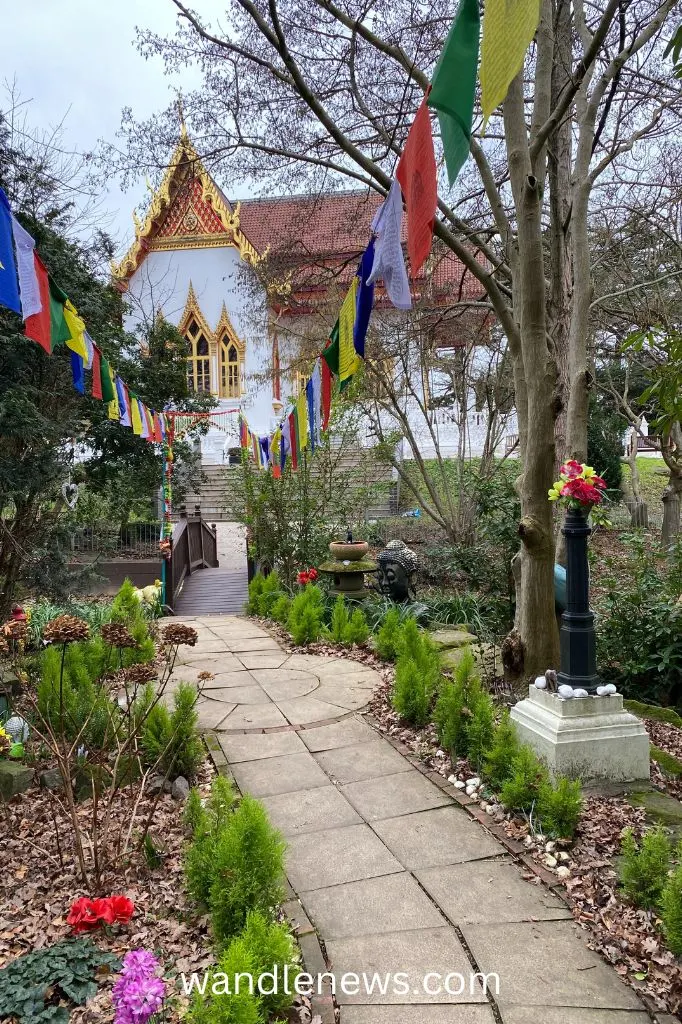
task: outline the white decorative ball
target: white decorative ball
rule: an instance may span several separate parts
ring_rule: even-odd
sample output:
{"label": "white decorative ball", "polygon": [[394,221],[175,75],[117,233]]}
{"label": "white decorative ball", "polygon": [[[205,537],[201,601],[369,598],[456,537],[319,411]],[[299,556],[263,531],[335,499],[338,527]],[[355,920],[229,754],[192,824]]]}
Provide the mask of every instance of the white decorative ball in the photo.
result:
{"label": "white decorative ball", "polygon": [[565,699],[570,699],[574,697],[574,691],[571,685],[563,684],[558,687],[558,695]]}
{"label": "white decorative ball", "polygon": [[616,694],[618,690],[614,684],[607,684],[604,688],[605,693],[609,695]]}
{"label": "white decorative ball", "polygon": [[546,689],[548,684],[545,675],[539,676],[535,678],[534,684],[535,688],[542,690]]}
{"label": "white decorative ball", "polygon": [[588,692],[584,689],[580,688],[574,689],[574,697],[579,698],[585,698],[589,696]]}
{"label": "white decorative ball", "polygon": [[608,692],[606,686],[601,685],[603,686],[598,686],[596,692],[598,696],[603,696],[608,694]]}

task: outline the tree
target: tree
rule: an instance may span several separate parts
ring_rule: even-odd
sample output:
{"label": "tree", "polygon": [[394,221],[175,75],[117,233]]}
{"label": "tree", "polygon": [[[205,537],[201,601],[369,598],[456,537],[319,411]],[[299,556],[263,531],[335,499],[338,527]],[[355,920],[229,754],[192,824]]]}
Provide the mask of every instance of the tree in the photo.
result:
{"label": "tree", "polygon": [[[670,66],[661,67],[662,29],[677,0],[598,0],[589,7],[566,0],[542,0],[541,19],[534,48],[483,139],[480,122],[471,141],[472,167],[462,178],[453,202],[442,188],[435,231],[438,243],[453,252],[485,289],[484,308],[493,310],[510,347],[519,429],[521,519],[517,624],[525,646],[527,675],[558,663],[558,641],[553,602],[554,519],[546,497],[556,466],[555,426],[560,454],[585,459],[587,442],[587,414],[591,378],[588,361],[589,314],[592,292],[588,216],[597,182],[618,187],[620,167],[650,136],[662,137],[675,128],[669,110],[679,108],[680,94]],[[455,9],[434,4],[378,3],[370,9],[348,0],[314,0],[313,10],[301,0],[232,0],[227,9],[230,30],[210,26],[178,0],[174,0],[182,19],[175,39],[142,34],[143,51],[161,54],[174,71],[195,59],[204,72],[204,88],[186,98],[186,107],[208,161],[261,182],[299,189],[306,168],[318,189],[345,177],[385,194],[415,110],[423,96]],[[133,160],[149,161],[150,141],[170,145],[172,113],[164,122],[154,118],[141,132],[128,115]]]}

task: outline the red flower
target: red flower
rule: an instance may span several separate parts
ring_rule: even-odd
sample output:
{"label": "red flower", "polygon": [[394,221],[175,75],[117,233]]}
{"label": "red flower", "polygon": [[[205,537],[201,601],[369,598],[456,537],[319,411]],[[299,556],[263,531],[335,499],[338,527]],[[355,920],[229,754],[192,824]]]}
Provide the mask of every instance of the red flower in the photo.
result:
{"label": "red flower", "polygon": [[309,581],[313,582],[317,580],[318,576],[318,571],[314,568],[308,569],[308,575]]}
{"label": "red flower", "polygon": [[128,923],[134,912],[134,904],[130,899],[123,895],[114,895],[108,901],[112,910],[115,923]]}
{"label": "red flower", "polygon": [[566,482],[561,491],[562,497],[569,497],[584,506],[598,504],[602,501],[602,496],[600,491],[585,480],[575,478]]}
{"label": "red flower", "polygon": [[111,897],[92,900],[84,896],[74,902],[67,918],[67,922],[76,934],[95,929],[103,924],[110,925],[117,923],[123,924],[128,922],[134,913],[134,903],[123,894]]}
{"label": "red flower", "polygon": [[589,483],[595,487],[601,489],[607,489],[607,484],[605,480],[601,477],[596,475],[590,479]]}
{"label": "red flower", "polygon": [[77,934],[97,928],[100,924],[100,920],[94,912],[93,901],[86,897],[82,897],[74,902],[67,917],[67,923],[71,926],[73,931]]}
{"label": "red flower", "polygon": [[297,583],[302,586],[306,585],[310,582],[310,578],[308,573],[304,571],[300,571],[297,576]]}
{"label": "red flower", "polygon": [[560,467],[560,475],[570,480],[577,478],[582,474],[583,468],[582,464],[574,460],[570,460]]}

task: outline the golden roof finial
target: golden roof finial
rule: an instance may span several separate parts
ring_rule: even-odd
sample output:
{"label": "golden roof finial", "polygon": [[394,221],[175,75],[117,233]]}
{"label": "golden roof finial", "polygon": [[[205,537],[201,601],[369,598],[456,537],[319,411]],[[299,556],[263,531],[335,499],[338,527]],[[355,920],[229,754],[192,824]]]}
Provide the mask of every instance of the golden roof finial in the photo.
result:
{"label": "golden roof finial", "polygon": [[180,124],[180,136],[181,140],[185,141],[188,139],[188,135],[184,117],[184,109],[182,97],[182,93],[178,92],[176,103],[177,111]]}

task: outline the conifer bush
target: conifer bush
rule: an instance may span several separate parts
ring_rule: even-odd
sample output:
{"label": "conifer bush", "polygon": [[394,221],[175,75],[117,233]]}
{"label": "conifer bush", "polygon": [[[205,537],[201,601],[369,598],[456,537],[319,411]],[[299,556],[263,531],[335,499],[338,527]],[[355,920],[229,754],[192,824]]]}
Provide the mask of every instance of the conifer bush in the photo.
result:
{"label": "conifer bush", "polygon": [[522,811],[530,811],[533,807],[537,807],[540,795],[549,783],[549,774],[546,767],[538,758],[529,746],[522,745],[512,761],[511,774],[502,787],[500,797],[503,804],[511,810]]}
{"label": "conifer bush", "polygon": [[64,653],[64,663],[62,676],[62,648],[50,645],[41,654],[41,677],[37,692],[39,713],[42,720],[49,724],[55,733],[72,741],[77,739],[91,749],[109,749],[113,744],[121,713],[109,698],[106,690],[94,681],[87,666],[83,644],[69,644]]}
{"label": "conifer bush", "polygon": [[509,713],[506,709],[499,723],[494,731],[492,744],[485,755],[482,767],[482,775],[485,780],[495,792],[499,792],[512,773],[512,764],[519,751],[520,743],[513,725],[510,719]]}
{"label": "conifer bush", "polygon": [[291,600],[286,594],[282,593],[277,598],[272,605],[271,614],[271,618],[282,626],[286,626],[289,616],[291,608]]}
{"label": "conifer bush", "polygon": [[157,770],[164,775],[168,774],[171,779],[183,776],[191,781],[203,760],[203,747],[198,733],[197,690],[189,683],[181,683],[173,695],[174,707],[172,713],[159,701],[149,711],[143,725],[141,739],[144,763],[148,767],[157,766]]}
{"label": "conifer bush", "polygon": [[330,638],[335,642],[339,644],[343,643],[349,623],[349,616],[347,606],[344,598],[339,595],[336,600],[333,606],[329,631]]}
{"label": "conifer bush", "polygon": [[247,614],[252,615],[259,615],[260,600],[263,592],[265,582],[265,578],[261,572],[257,572],[251,581],[248,586]]}
{"label": "conifer bush", "polygon": [[417,662],[410,656],[402,654],[397,663],[394,688],[392,702],[395,709],[402,719],[418,727],[422,727],[429,721],[431,701],[433,693],[427,684],[427,679]]}
{"label": "conifer bush", "polygon": [[[675,955],[682,956],[682,864],[678,864],[666,881],[661,897],[661,915],[664,932],[668,946]],[[677,857],[682,856],[682,849],[678,846]]]}
{"label": "conifer bush", "polygon": [[648,909],[657,910],[664,890],[667,884],[672,858],[672,846],[668,836],[662,827],[658,826],[646,832],[638,845],[632,830],[628,829],[624,832],[621,850],[622,860],[620,871],[620,880],[623,891],[634,904]]}
{"label": "conifer bush", "polygon": [[282,590],[278,572],[274,570],[263,579],[263,583],[256,600],[257,611],[256,614],[267,618],[271,617],[273,608],[275,603],[282,594]]}
{"label": "conifer bush", "polygon": [[287,625],[289,631],[295,644],[304,645],[318,641],[323,633],[324,605],[324,597],[319,587],[307,584],[296,596],[292,602]]}
{"label": "conifer bush", "polygon": [[564,777],[558,777],[553,786],[549,784],[541,789],[539,799],[539,815],[544,832],[568,839],[572,838],[578,825],[583,805],[581,785],[578,780],[572,781]]}
{"label": "conifer bush", "polygon": [[388,611],[376,635],[375,648],[377,655],[384,660],[395,661],[398,655],[400,646],[403,627],[399,610],[394,608]]}
{"label": "conifer bush", "polygon": [[355,608],[350,617],[343,635],[343,643],[348,646],[364,644],[367,640],[369,636],[369,627],[365,616],[363,612],[360,608]]}
{"label": "conifer bush", "polygon": [[214,872],[216,847],[220,836],[227,825],[236,801],[236,794],[228,779],[223,776],[217,776],[212,782],[210,794],[204,807],[196,790],[191,790],[185,809],[184,819],[191,832],[192,840],[186,851],[184,864],[186,884],[190,898],[204,910],[208,910],[210,905],[210,895]]}
{"label": "conifer bush", "polygon": [[264,808],[257,800],[247,795],[241,801],[217,836],[209,897],[214,939],[220,949],[244,927],[249,911],[259,910],[271,920],[274,909],[284,896],[284,860],[285,844],[279,832],[271,826]]}
{"label": "conifer bush", "polygon": [[437,727],[439,743],[455,757],[468,757],[477,770],[482,766],[485,755],[492,743],[494,730],[494,707],[490,696],[483,688],[476,672],[475,663],[471,650],[467,647],[454,673],[454,681],[443,684],[434,712],[434,721]]}

